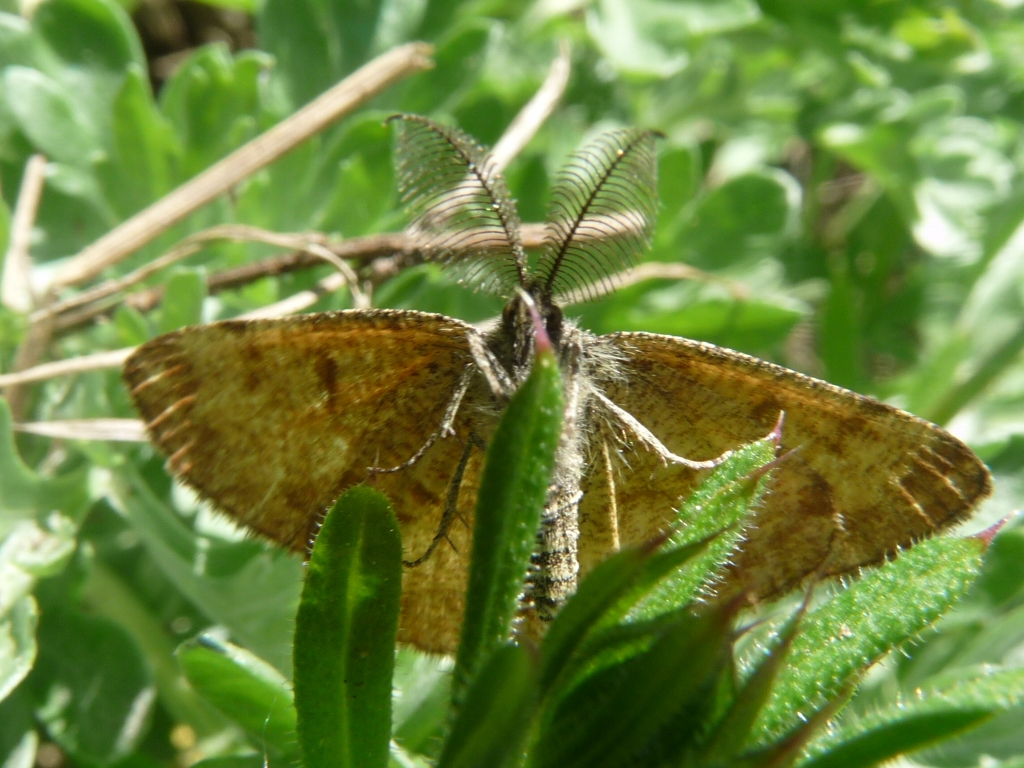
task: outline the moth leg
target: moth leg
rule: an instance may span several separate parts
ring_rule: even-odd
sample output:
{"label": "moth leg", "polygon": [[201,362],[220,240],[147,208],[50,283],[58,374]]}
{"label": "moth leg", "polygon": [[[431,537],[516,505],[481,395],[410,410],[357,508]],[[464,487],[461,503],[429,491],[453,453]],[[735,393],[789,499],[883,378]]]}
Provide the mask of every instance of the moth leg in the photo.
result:
{"label": "moth leg", "polygon": [[712,469],[722,464],[732,455],[732,451],[727,451],[717,458],[705,461],[696,461],[679,456],[670,451],[661,441],[631,414],[618,406],[600,391],[595,391],[595,395],[604,406],[634,438],[658,456],[665,463],[678,464],[694,470]]}
{"label": "moth leg", "polygon": [[468,333],[467,338],[472,356],[478,370],[483,374],[496,398],[502,401],[507,401],[515,391],[516,387],[511,378],[497,358],[486,345],[480,335],[476,333]]}
{"label": "moth leg", "polygon": [[467,366],[444,413],[440,427],[431,434],[426,441],[408,460],[394,467],[383,468],[378,466],[369,467],[367,471],[372,475],[394,473],[409,468],[419,461],[438,440],[455,434],[453,427],[454,421],[471,381],[473,370],[471,366]]}
{"label": "moth leg", "polygon": [[607,440],[601,440],[603,467],[608,490],[608,507],[607,511],[608,525],[611,541],[612,551],[618,551],[621,547],[620,542],[618,512],[614,474]]}
{"label": "moth leg", "polygon": [[471,433],[448,488],[445,505],[437,532],[424,554],[412,561],[403,560],[403,565],[410,568],[416,567],[428,560],[444,539],[455,549],[448,535],[452,522],[457,518],[468,525],[458,512],[458,499],[464,474],[474,447],[482,450],[486,447],[482,440],[475,433]]}

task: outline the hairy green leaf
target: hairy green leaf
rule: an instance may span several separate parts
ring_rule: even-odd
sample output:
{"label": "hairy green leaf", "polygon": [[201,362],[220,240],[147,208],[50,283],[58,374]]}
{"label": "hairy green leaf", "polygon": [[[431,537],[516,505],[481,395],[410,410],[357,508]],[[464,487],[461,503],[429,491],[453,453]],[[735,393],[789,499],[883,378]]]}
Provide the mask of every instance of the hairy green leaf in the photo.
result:
{"label": "hairy green leaf", "polygon": [[391,730],[391,689],[401,584],[401,543],[397,524],[389,503],[379,492],[362,485],[345,492],[328,514],[318,534],[309,563],[295,626],[294,669],[295,706],[298,712],[298,735],[306,768],[385,767]]}

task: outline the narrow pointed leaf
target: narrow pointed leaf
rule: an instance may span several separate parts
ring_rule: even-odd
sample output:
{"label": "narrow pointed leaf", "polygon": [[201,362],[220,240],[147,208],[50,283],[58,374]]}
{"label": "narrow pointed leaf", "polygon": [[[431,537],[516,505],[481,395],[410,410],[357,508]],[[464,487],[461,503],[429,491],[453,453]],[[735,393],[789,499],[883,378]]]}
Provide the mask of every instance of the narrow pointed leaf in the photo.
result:
{"label": "narrow pointed leaf", "polygon": [[769,474],[757,478],[752,475],[775,458],[775,441],[764,439],[740,448],[709,476],[685,502],[677,514],[676,531],[663,548],[664,553],[657,556],[671,558],[670,551],[707,540],[709,545],[683,567],[675,569],[657,584],[630,613],[631,620],[645,620],[679,609],[696,597],[702,588],[713,593],[713,580],[727,562],[734,548],[741,540],[744,523],[769,485]]}
{"label": "narrow pointed leaf", "polygon": [[178,661],[190,683],[204,697],[246,730],[258,743],[267,745],[294,761],[298,756],[296,729],[296,714],[291,690],[283,676],[273,667],[246,650],[230,643],[222,642],[209,635],[201,635],[194,640],[180,646],[177,652]]}
{"label": "narrow pointed leaf", "polygon": [[995,672],[955,683],[940,691],[925,691],[841,726],[830,732],[810,747],[811,758],[801,763],[801,768],[864,768],[952,737],[986,721],[998,713],[1024,704],[1024,670],[1014,669]]}
{"label": "narrow pointed leaf", "polygon": [[24,463],[15,444],[10,408],[6,401],[0,397],[0,538],[7,536],[20,519],[36,517],[37,510],[59,510],[71,519],[77,519],[88,503],[88,473],[83,470],[77,470],[53,477],[46,477],[35,472]]}
{"label": "narrow pointed leaf", "polygon": [[509,639],[513,620],[517,612],[546,496],[560,434],[563,410],[560,369],[551,351],[542,351],[537,356],[530,376],[512,398],[499,423],[486,456],[476,508],[465,617],[456,661],[453,700],[457,703],[473,675],[490,654]]}
{"label": "narrow pointed leaf", "polygon": [[[665,620],[670,621],[696,597],[702,588],[712,590],[715,577],[742,536],[743,522],[766,487],[767,478],[753,474],[776,456],[774,441],[762,440],[739,449],[704,482],[679,510],[677,531],[652,555],[639,562],[635,573],[618,572],[622,566],[613,559],[601,564],[581,586],[580,593],[569,602],[554,623],[545,640],[543,686],[551,686],[557,673],[562,685],[577,686],[583,680],[646,651],[662,630]],[[604,568],[611,578],[620,580],[613,586],[599,582],[592,588],[588,583],[593,578],[605,579]],[[594,627],[581,627],[584,618],[597,623]],[[593,604],[594,599],[605,601],[599,605]]]}
{"label": "narrow pointed leaf", "polygon": [[185,268],[179,270],[169,278],[165,286],[158,332],[165,333],[183,327],[202,323],[202,306],[208,292],[205,270],[193,268]]}
{"label": "narrow pointed leaf", "polygon": [[617,553],[598,565],[581,584],[578,591],[559,613],[545,636],[542,648],[543,659],[541,678],[544,689],[551,685],[581,641],[610,608],[614,607],[633,586],[641,575],[645,562],[650,556],[650,551],[642,548],[632,547]]}
{"label": "narrow pointed leaf", "polygon": [[523,742],[537,702],[537,664],[530,650],[521,646],[505,645],[495,651],[480,671],[467,693],[463,706],[442,752],[437,768],[474,768],[478,766],[495,767],[517,764]]}
{"label": "narrow pointed leaf", "polygon": [[802,609],[782,627],[775,644],[743,686],[735,695],[731,706],[715,727],[702,750],[704,761],[708,764],[729,760],[741,751],[762,707],[769,697],[773,685],[795,639],[803,614]]}
{"label": "narrow pointed leaf", "polygon": [[267,768],[267,765],[262,755],[256,754],[231,756],[208,758],[193,764],[192,768]]}
{"label": "narrow pointed leaf", "polygon": [[858,674],[888,651],[914,637],[932,623],[965,593],[980,570],[983,545],[979,540],[939,537],[917,544],[894,560],[867,574],[804,618],[799,636],[794,642],[789,659],[755,728],[753,739],[761,741],[786,731],[832,698]]}
{"label": "narrow pointed leaf", "polygon": [[300,744],[306,768],[383,768],[388,760],[391,723],[391,690],[401,582],[401,544],[396,520],[386,499],[373,489],[358,486],[343,494],[325,520],[314,546],[296,620],[294,658],[294,684]]}
{"label": "narrow pointed leaf", "polygon": [[[589,678],[561,702],[539,737],[535,758],[537,765],[562,768],[630,765],[662,728],[683,713],[687,713],[716,678],[728,647],[727,639],[732,613],[728,608],[720,607],[698,617],[682,614],[664,630],[647,652]],[[696,726],[703,713],[692,712],[691,726]]]}

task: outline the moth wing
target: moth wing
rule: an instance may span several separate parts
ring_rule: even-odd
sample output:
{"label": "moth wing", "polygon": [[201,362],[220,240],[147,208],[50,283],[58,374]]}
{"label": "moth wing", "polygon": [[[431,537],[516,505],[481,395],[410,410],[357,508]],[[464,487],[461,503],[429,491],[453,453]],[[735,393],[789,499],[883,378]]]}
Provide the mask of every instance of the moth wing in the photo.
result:
{"label": "moth wing", "polygon": [[[932,533],[966,518],[991,489],[989,471],[964,444],[938,427],[885,404],[740,353],[676,337],[638,333],[623,333],[600,337],[595,343],[620,364],[597,382],[612,401],[638,419],[671,451],[692,460],[707,460],[769,434],[784,411],[781,452],[799,448],[773,471],[773,480],[726,580],[725,592],[742,591],[758,600],[788,591],[809,575],[839,575],[878,561]],[[608,479],[593,462],[586,482],[595,492],[581,506],[581,539],[609,542],[609,519],[613,497],[621,542],[630,543],[650,537],[672,520],[672,512],[708,472],[667,465],[646,449],[614,442],[610,446],[619,466]],[[593,550],[580,557],[590,567],[601,555]],[[612,439],[611,430],[605,429],[603,440]]]}
{"label": "moth wing", "polygon": [[[438,530],[449,486],[462,454],[474,407],[466,402],[455,425],[457,438],[440,439],[413,465],[395,473],[370,475],[368,467],[395,467],[412,457],[441,425],[447,407],[471,359],[467,338],[473,327],[436,314],[378,310],[329,313],[285,319],[223,322],[176,331],[143,344],[128,361],[123,374],[155,444],[167,455],[169,468],[230,516],[292,550],[306,552],[324,514],[346,488],[368,480],[391,499],[401,528],[405,558],[414,559],[424,552]],[[405,571],[400,639],[430,650],[449,652],[457,645],[469,544],[468,528],[457,521],[449,533],[454,547],[443,544],[425,564]],[[478,482],[479,457],[472,457],[463,479],[459,512],[469,521]]]}

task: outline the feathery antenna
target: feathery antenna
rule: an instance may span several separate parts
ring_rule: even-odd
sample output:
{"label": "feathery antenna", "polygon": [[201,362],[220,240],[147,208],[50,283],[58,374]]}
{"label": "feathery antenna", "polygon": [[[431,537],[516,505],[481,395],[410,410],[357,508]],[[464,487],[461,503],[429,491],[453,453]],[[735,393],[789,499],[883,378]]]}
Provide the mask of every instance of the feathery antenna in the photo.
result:
{"label": "feathery antenna", "polygon": [[527,284],[526,257],[521,241],[519,217],[504,180],[483,148],[463,132],[414,115],[397,115],[389,119],[397,124],[396,171],[401,197],[413,219],[406,231],[419,241],[419,246],[427,258],[453,268],[459,281],[477,289],[508,297],[515,287]]}
{"label": "feathery antenna", "polygon": [[547,222],[549,238],[541,258],[538,281],[550,295],[576,289],[590,292],[608,283],[614,273],[633,265],[639,255],[649,246],[657,211],[655,132],[629,129],[605,133],[575,153],[559,173],[552,190],[552,201]]}

